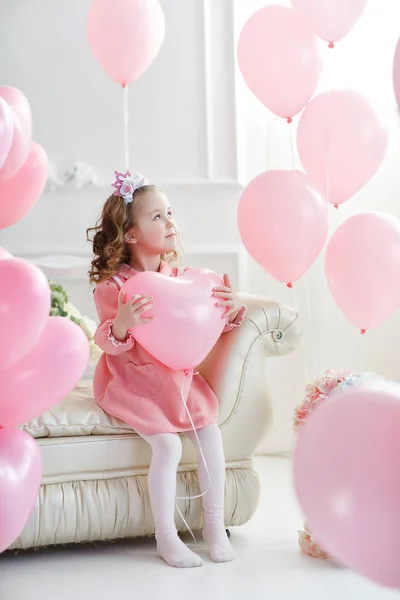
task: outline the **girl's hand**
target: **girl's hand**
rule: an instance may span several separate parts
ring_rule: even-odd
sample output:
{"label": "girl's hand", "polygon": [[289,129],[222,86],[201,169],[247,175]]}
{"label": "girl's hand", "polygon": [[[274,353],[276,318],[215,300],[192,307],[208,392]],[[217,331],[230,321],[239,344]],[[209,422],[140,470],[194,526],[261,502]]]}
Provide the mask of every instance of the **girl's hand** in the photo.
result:
{"label": "girl's hand", "polygon": [[218,287],[213,289],[213,295],[222,299],[215,306],[222,307],[226,307],[227,309],[224,315],[228,320],[229,324],[233,322],[237,316],[241,307],[240,301],[236,292],[232,290],[231,284],[229,278],[227,274],[223,275],[224,287]]}
{"label": "girl's hand", "polygon": [[118,310],[112,326],[113,335],[118,339],[125,339],[129,330],[137,325],[153,321],[153,317],[142,317],[142,314],[151,310],[154,306],[153,298],[148,296],[136,295],[133,296],[125,303],[125,292],[121,292],[118,299]]}

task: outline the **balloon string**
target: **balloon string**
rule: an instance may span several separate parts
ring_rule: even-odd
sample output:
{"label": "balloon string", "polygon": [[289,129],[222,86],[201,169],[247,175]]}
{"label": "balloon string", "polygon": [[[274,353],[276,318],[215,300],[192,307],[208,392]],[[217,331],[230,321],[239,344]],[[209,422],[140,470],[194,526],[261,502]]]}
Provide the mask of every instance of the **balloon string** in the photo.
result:
{"label": "balloon string", "polygon": [[[301,339],[302,353],[303,364],[304,368],[305,378],[306,384],[310,381],[309,376],[307,365],[306,356],[306,352],[304,342],[304,337],[302,334],[300,338]],[[297,295],[296,290],[296,285],[297,284],[293,285],[293,290],[295,307],[298,314],[300,314],[299,308],[299,304]]]}
{"label": "balloon string", "polygon": [[314,377],[315,373],[316,361],[315,346],[313,338],[313,332],[314,330],[312,326],[311,309],[310,297],[307,282],[305,282],[305,286],[306,300],[308,316],[309,324],[311,335],[311,358],[312,362],[311,363],[311,368],[312,374]]}
{"label": "balloon string", "polygon": [[331,74],[332,70],[331,67],[332,53],[328,52],[328,57],[326,61],[327,67],[328,95],[328,109],[327,118],[326,141],[326,198],[329,203],[330,191],[330,170],[331,148],[330,138],[331,120],[331,95],[332,87]]}
{"label": "balloon string", "polygon": [[123,87],[123,115],[124,137],[124,154],[125,170],[129,170],[129,145],[128,134],[129,118],[128,95],[128,86],[125,84]]}
{"label": "balloon string", "polygon": [[[181,388],[181,398],[190,422],[198,447],[201,458],[204,465],[208,480],[208,485],[206,490],[198,495],[192,496],[177,497],[176,500],[189,500],[198,499],[202,498],[205,494],[207,494],[211,486],[211,478],[208,467],[201,444],[191,415],[187,405],[184,392],[184,388],[186,377],[188,373],[187,371],[184,371],[182,379]],[[196,539],[194,534],[184,517],[177,504],[176,505],[177,510],[184,524],[190,533],[195,543],[196,543]]]}
{"label": "balloon string", "polygon": [[292,169],[296,169],[295,156],[295,151],[293,135],[293,126],[290,126],[288,127],[289,131],[289,139],[291,155],[292,165]]}
{"label": "balloon string", "polygon": [[[293,169],[296,169],[295,149],[293,133],[293,126],[289,126],[289,138],[291,154],[292,166]],[[303,336],[301,336],[302,354],[305,375],[306,379],[307,384],[309,380],[309,375],[307,366],[306,353]],[[305,280],[306,297],[310,331],[312,331],[311,309],[310,305],[307,282]],[[294,284],[293,289],[296,311],[300,314],[299,304],[298,299],[296,292],[296,284]],[[311,339],[312,345],[312,369],[314,370],[315,361],[314,348],[313,342]]]}

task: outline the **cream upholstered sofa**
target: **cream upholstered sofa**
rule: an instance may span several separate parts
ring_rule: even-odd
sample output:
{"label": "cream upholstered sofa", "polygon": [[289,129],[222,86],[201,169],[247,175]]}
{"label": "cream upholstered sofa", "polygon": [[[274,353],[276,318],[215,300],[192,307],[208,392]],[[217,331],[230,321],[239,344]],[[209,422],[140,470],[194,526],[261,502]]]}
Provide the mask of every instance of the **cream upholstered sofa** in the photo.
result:
{"label": "cream upholstered sofa", "polygon": [[[37,439],[43,458],[43,478],[38,499],[26,527],[10,549],[23,549],[48,545],[152,535],[154,528],[147,487],[147,474],[151,457],[150,448],[130,427],[105,413],[94,403],[91,379],[81,382],[62,402],[38,418],[26,424],[24,429]],[[220,401],[220,423],[226,458],[225,526],[236,526],[247,522],[256,510],[259,497],[259,479],[252,460],[254,452],[267,434],[272,422],[271,405],[266,378],[265,358],[280,356],[292,351],[297,346],[300,336],[296,312],[275,302],[257,297],[243,296],[249,310],[243,326],[223,336],[199,369],[215,391]],[[196,466],[196,454],[190,442],[184,438],[184,450],[178,474],[178,495],[184,497],[199,494]],[[195,531],[202,527],[201,500],[181,501],[180,507],[190,527]],[[177,527],[182,530],[185,526],[177,514]]]}

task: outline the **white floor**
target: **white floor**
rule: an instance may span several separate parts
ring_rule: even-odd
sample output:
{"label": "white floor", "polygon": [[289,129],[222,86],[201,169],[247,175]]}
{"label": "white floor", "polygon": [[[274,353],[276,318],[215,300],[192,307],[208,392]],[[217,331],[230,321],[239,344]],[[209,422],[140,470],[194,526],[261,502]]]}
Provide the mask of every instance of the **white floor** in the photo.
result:
{"label": "white floor", "polygon": [[233,529],[231,539],[238,555],[237,562],[219,565],[209,562],[203,541],[199,542],[196,549],[206,561],[203,567],[191,570],[180,570],[169,567],[156,557],[152,540],[136,542],[128,541],[111,544],[89,545],[16,554],[0,555],[0,600],[79,600],[89,598],[97,600],[141,599],[186,600],[204,599],[279,600],[291,599],[324,600],[378,600],[400,599],[397,592],[379,588],[349,571],[338,568],[325,561],[316,561],[301,555],[297,546],[297,530],[303,524],[291,488],[290,462],[284,459],[258,458],[257,465],[262,477],[262,498],[258,512],[251,522],[241,528]]}

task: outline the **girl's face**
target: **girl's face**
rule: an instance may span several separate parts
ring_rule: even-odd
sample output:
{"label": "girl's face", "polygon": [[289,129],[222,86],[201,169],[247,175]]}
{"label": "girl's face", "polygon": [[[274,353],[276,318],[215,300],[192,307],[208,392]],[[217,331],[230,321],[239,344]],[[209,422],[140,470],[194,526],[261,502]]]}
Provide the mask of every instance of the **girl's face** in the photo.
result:
{"label": "girl's face", "polygon": [[166,195],[155,190],[146,192],[135,200],[134,197],[132,208],[135,211],[134,218],[135,225],[128,231],[126,238],[128,242],[137,244],[141,251],[149,255],[157,255],[169,253],[175,251],[177,246],[176,227],[172,217],[172,213]]}

